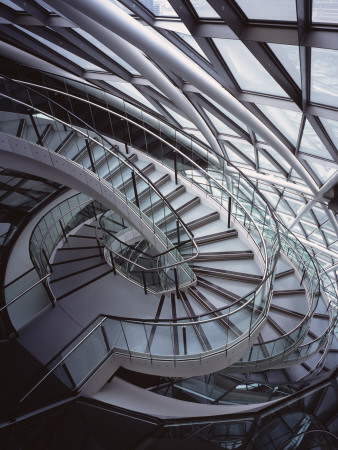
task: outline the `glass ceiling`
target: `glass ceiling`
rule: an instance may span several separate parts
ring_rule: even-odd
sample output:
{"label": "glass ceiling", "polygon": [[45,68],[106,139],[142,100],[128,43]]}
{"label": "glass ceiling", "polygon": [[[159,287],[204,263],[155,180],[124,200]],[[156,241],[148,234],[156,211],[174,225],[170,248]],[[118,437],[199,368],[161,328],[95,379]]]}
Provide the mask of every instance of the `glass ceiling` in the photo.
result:
{"label": "glass ceiling", "polygon": [[[152,53],[151,48],[133,40],[133,31],[128,39],[154,68],[154,76],[149,79],[142,70],[133,68],[112,45],[101,42],[99,28],[78,25],[76,16],[68,17],[65,11],[59,11],[52,1],[31,0],[26,2],[2,1],[0,6],[3,14],[0,37],[5,42],[54,65],[136,105],[191,134],[203,142],[208,142],[204,129],[196,125],[192,116],[178,106],[176,99],[169,95],[173,88],[190,104],[219,142],[229,159],[238,164],[266,195],[281,221],[292,226],[292,230],[311,245],[311,250],[327,268],[338,261],[337,219],[336,213],[326,208],[333,189],[325,193],[325,183],[337,177],[338,145],[338,1],[309,0],[309,13],[305,18],[300,8],[297,12],[296,0],[240,0],[229,2],[215,2],[211,0],[111,0],[112,8],[119,8],[136,26],[152,32],[153,46],[170,46],[183,66],[200,67],[194,71],[205,81],[205,88],[188,81],[183,70],[159,60]],[[210,79],[217,81],[220,91],[225,88],[247,112],[255,115],[261,127],[269,130],[284,147],[284,152],[268,143],[263,132],[253,130],[243,115],[236,114],[225,101],[210,93],[208,85]],[[296,168],[297,163],[311,177],[318,190],[324,185],[324,197],[316,198]],[[318,200],[305,215],[297,216],[304,206],[312,199]],[[303,29],[307,32],[306,47],[297,45]],[[302,30],[297,29],[297,22],[302,22]],[[111,27],[109,33],[120,32]]]}

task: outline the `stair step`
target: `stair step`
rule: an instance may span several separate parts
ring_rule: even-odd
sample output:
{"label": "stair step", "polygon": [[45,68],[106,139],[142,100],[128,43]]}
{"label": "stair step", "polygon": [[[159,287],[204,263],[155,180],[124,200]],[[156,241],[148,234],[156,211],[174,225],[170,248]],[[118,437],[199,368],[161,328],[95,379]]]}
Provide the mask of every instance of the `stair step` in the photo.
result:
{"label": "stair step", "polygon": [[233,229],[221,232],[203,236],[197,237],[195,240],[198,245],[202,245],[219,241],[233,238],[238,236],[238,234],[237,230]]}
{"label": "stair step", "polygon": [[113,272],[113,269],[109,269],[109,270],[95,277],[96,278],[91,279],[84,283],[65,293],[60,296],[59,296],[55,299],[58,301],[68,296],[94,282],[103,277]]}
{"label": "stair step", "polygon": [[[213,349],[212,348],[208,339],[202,327],[202,326],[197,323],[193,325],[194,329],[197,337],[205,352],[206,351]],[[185,293],[184,292],[180,292],[180,297],[186,312],[189,317],[196,316],[196,314],[191,305]],[[194,322],[196,322],[196,319],[190,319]]]}
{"label": "stair step", "polygon": [[294,269],[288,269],[290,270],[286,270],[282,272],[278,273],[275,275],[275,279],[278,279],[289,275],[294,273]]}
{"label": "stair step", "polygon": [[68,278],[85,272],[96,268],[107,264],[106,261],[102,261],[102,259],[100,262],[94,265],[89,266],[77,271],[65,274],[56,278],[51,279],[50,284],[58,282]]}
{"label": "stair step", "polygon": [[[211,313],[216,317],[221,315],[222,313],[218,311],[214,312],[217,308],[194,286],[189,287],[188,291],[194,299],[198,301],[205,310]],[[221,324],[226,330],[231,330],[237,338],[241,334],[241,330],[239,330],[235,324],[227,318],[220,318],[217,323]]]}
{"label": "stair step", "polygon": [[230,260],[253,259],[254,255],[252,251],[250,250],[246,250],[248,251],[239,251],[217,252],[210,252],[200,253],[194,260],[195,262],[204,261]]}
{"label": "stair step", "polygon": [[197,265],[191,265],[191,267],[196,274],[202,274],[215,277],[240,281],[251,283],[260,283],[262,280],[262,276],[243,273],[214,268],[195,266]]}
{"label": "stair step", "polygon": [[279,296],[286,296],[304,294],[305,296],[305,289],[292,289],[288,290],[279,290],[273,291],[273,295],[274,297]]}
{"label": "stair step", "polygon": [[202,286],[211,291],[229,300],[234,302],[240,299],[240,297],[234,293],[227,290],[221,287],[202,278],[198,276],[197,279],[197,284]]}

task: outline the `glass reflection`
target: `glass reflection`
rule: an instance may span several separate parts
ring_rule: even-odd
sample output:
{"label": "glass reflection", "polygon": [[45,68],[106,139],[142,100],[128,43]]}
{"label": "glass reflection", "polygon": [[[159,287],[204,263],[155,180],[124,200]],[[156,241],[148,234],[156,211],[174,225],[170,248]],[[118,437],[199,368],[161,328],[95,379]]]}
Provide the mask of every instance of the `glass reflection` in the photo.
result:
{"label": "glass reflection", "polygon": [[222,56],[232,73],[240,88],[244,90],[273,95],[287,97],[286,93],[284,91],[256,59],[241,41],[237,41],[224,39],[214,38],[213,40]]}
{"label": "glass reflection", "polygon": [[337,76],[338,68],[338,51],[329,49],[317,48],[312,48],[311,53],[311,73],[310,96],[311,103],[312,102],[335,107],[338,107],[338,80]]}
{"label": "glass reflection", "polygon": [[265,20],[292,21],[297,21],[296,10],[296,5],[295,0],[282,0],[284,1],[276,0],[236,0],[237,3],[243,11],[248,18],[248,19]]}

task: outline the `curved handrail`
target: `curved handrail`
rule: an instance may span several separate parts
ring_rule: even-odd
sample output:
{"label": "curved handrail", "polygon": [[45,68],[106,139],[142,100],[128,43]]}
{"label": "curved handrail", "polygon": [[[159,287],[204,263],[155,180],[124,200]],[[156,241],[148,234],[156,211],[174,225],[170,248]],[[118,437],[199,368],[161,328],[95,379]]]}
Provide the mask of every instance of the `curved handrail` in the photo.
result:
{"label": "curved handrail", "polygon": [[[195,248],[196,252],[193,257],[189,258],[189,260],[197,257],[199,251],[193,235],[184,222],[176,212],[169,202],[165,198],[150,179],[143,175],[136,165],[131,161],[126,158],[124,154],[119,151],[119,149],[115,148],[114,152],[78,128],[38,108],[33,105],[29,105],[10,96],[1,93],[2,96],[18,103],[22,105],[29,106],[40,113],[74,130],[85,137],[92,142],[102,147],[107,152],[116,158],[125,166],[129,167],[132,171],[136,172],[139,177],[148,184],[165,204],[166,206],[176,218],[182,226],[185,232],[190,238],[194,248]],[[99,133],[92,127],[77,116],[58,103],[33,89],[29,88],[29,90],[42,97],[48,102],[53,104],[62,109],[69,115],[70,114],[96,134],[107,144],[110,146],[112,145]],[[11,79],[4,75],[0,75],[5,79],[28,89],[25,84]],[[168,239],[166,239],[167,243],[173,247],[174,247]],[[154,231],[157,225],[153,224],[153,229]],[[140,211],[140,218],[144,213]],[[186,260],[178,263],[179,264],[186,262]],[[137,208],[136,204],[133,208]],[[148,225],[145,221],[145,225],[148,226]]]}
{"label": "curved handrail", "polygon": [[[110,110],[100,105],[97,105],[92,102],[77,97],[71,94],[66,94],[63,92],[52,88],[44,87],[45,86],[39,88],[48,90],[85,102],[97,107],[126,121],[133,124],[147,132],[171,148],[175,152],[195,166],[199,170],[216,184],[221,190],[226,192],[228,196],[232,198],[248,216],[254,225],[260,237],[263,248],[263,252],[264,256],[262,255],[265,265],[264,270],[263,279],[261,283],[257,288],[258,290],[260,286],[269,277],[268,273],[267,262],[268,262],[267,251],[264,239],[262,234],[260,230],[257,226],[254,219],[239,200],[235,197],[233,193],[223,186],[217,179],[212,176],[206,171],[200,167],[197,163],[187,156],[182,152],[159,136],[140,125],[136,122],[120,114]],[[34,92],[43,97],[47,100],[58,105],[60,105],[39,92],[32,90]],[[32,83],[17,83],[24,87],[26,84],[33,85]],[[259,191],[255,187],[255,192],[260,195]],[[196,253],[198,253],[198,247],[194,245],[196,249]],[[277,232],[276,237],[279,242],[278,234]],[[195,253],[191,259],[197,256]],[[257,246],[258,249],[261,253],[261,249]],[[44,111],[40,112],[47,115]],[[272,215],[273,219],[275,219],[273,213]],[[61,104],[60,107],[65,109]],[[276,261],[272,264],[275,266]],[[268,205],[265,206],[270,209]],[[6,78],[10,80],[7,76]],[[78,118],[78,120],[83,121]],[[75,129],[79,131],[76,127]],[[98,134],[96,130],[94,131]],[[33,86],[40,87],[35,85]],[[195,242],[193,238],[193,242]],[[245,219],[244,224],[245,226]]]}
{"label": "curved handrail", "polygon": [[[128,122],[129,123],[134,125],[146,132],[165,144],[182,157],[194,166],[209,178],[232,198],[237,202],[244,211],[246,211],[251,220],[255,223],[251,215],[246,210],[242,203],[236,198],[234,194],[225,187],[214,177],[210,175],[207,171],[202,168],[194,161],[170,143],[160,136],[131,119],[113,111],[101,105],[96,104],[90,101],[74,95],[70,93],[66,93],[46,86],[39,86],[33,83],[25,82],[20,82],[14,81],[19,84],[25,86],[25,84],[43,89],[75,99],[96,107],[104,111]],[[250,180],[236,167],[230,162],[223,157],[215,154],[215,157],[223,160],[226,164],[230,164],[237,172],[241,174],[246,181],[255,192],[264,199],[265,204],[270,211],[272,218],[276,220],[275,214],[271,209],[267,201]],[[34,90],[32,91],[46,98],[46,100],[50,101],[65,109],[63,106],[52,100],[40,93]],[[267,255],[265,242],[259,229],[256,228],[262,239],[265,258]],[[213,153],[212,149],[209,148],[205,150],[209,153]],[[79,120],[83,122],[83,120],[74,115]],[[193,139],[192,138],[189,134],[189,139]],[[92,129],[98,134],[96,130]],[[5,76],[7,78],[12,81],[11,79]],[[173,211],[176,211],[172,208]],[[278,232],[277,237],[278,239]]]}
{"label": "curved handrail", "polygon": [[[245,331],[240,334],[240,340],[242,340],[244,335],[252,333],[262,321],[267,312],[267,306],[271,297],[271,288],[273,277],[273,273],[276,263],[276,257],[270,259],[270,264],[272,260],[272,273],[268,268],[269,260],[267,254],[267,250],[262,233],[251,215],[237,198],[215,178],[211,176],[208,172],[200,168],[196,162],[189,158],[182,152],[178,150],[170,144],[169,145],[175,153],[178,153],[187,160],[207,177],[209,181],[211,181],[231,198],[233,198],[237,205],[239,205],[244,214],[244,227],[245,225],[245,220],[248,218],[256,230],[256,232],[260,238],[262,249],[258,246],[257,247],[262,255],[264,262],[264,273],[262,282],[256,289],[251,297],[247,296],[248,300],[244,301],[234,312],[230,305],[228,313],[222,313],[218,316],[202,320],[199,317],[199,326],[212,321],[214,322],[227,317],[233,315],[249,305],[250,303],[254,303],[257,295],[263,291],[263,287],[270,285],[269,291],[264,306],[261,306],[257,309],[258,315],[255,322],[253,313],[254,309],[252,305],[252,314],[249,318],[248,328],[245,328]],[[191,322],[191,318],[189,318],[189,322],[182,324],[183,323],[176,325],[185,326],[195,326]],[[273,246],[276,256],[279,246],[278,234],[276,238],[277,244],[277,250],[275,245]],[[152,135],[164,142],[163,138],[159,138],[156,134],[151,132]],[[49,115],[42,111],[40,110],[42,114]],[[168,325],[173,326],[170,322],[167,322]],[[263,300],[258,298],[258,303]],[[136,122],[135,123],[139,128],[140,126]],[[147,131],[144,127],[140,127],[146,131]],[[128,122],[132,122],[129,118]],[[110,115],[113,112],[109,111]],[[73,128],[79,131],[76,127]],[[234,218],[234,213],[231,213]],[[66,123],[61,121],[60,121],[62,123]],[[222,201],[221,204],[223,208]]]}

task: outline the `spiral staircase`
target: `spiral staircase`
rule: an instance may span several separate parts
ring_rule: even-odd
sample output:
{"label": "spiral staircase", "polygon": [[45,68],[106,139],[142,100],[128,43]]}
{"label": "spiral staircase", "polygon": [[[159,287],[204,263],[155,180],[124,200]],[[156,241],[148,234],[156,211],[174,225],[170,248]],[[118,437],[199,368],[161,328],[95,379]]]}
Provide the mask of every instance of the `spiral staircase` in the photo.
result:
{"label": "spiral staircase", "polygon": [[[20,84],[2,77],[1,90],[0,152],[7,167],[21,165],[28,170],[44,171],[45,175],[83,193],[72,195],[49,211],[36,225],[30,240],[30,253],[38,278],[34,287],[42,286],[52,305],[28,323],[16,323],[14,303],[23,301],[25,294],[7,298],[7,305],[1,311],[11,323],[17,339],[44,367],[17,397],[23,403],[52,377],[56,377],[72,392],[92,393],[100,390],[119,367],[149,374],[176,377],[202,375],[223,369],[244,379],[295,382],[332,369],[335,365],[338,347],[332,333],[335,323],[334,310],[331,306],[335,293],[328,277],[318,278],[319,267],[296,237],[277,221],[264,199],[245,177],[212,152],[206,153],[193,141],[187,145],[175,138],[158,136],[139,121],[73,95],[73,104],[80,107],[79,117],[65,109],[59,94],[58,103],[50,99],[48,89]],[[89,124],[89,108],[98,113],[100,130]],[[127,127],[129,131],[128,140],[121,135]],[[108,132],[107,121],[114,132]],[[51,332],[54,340],[47,339]]]}

